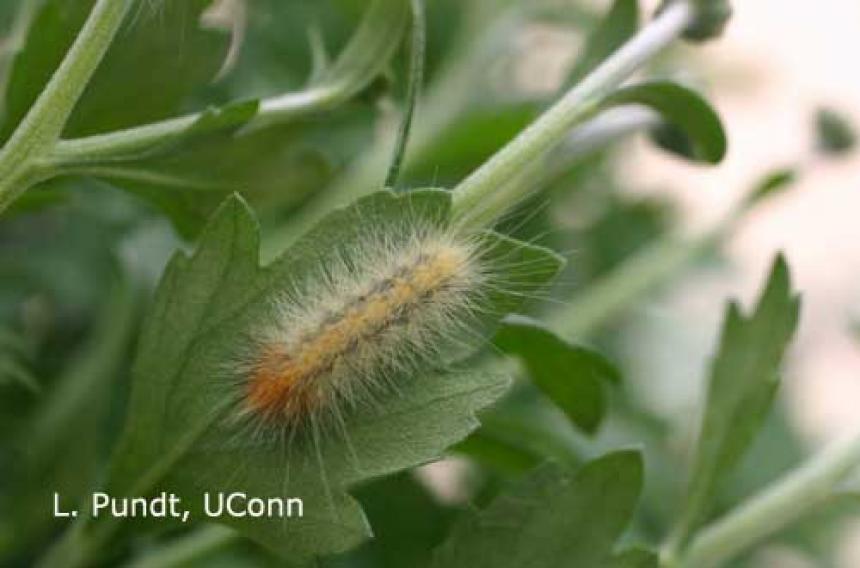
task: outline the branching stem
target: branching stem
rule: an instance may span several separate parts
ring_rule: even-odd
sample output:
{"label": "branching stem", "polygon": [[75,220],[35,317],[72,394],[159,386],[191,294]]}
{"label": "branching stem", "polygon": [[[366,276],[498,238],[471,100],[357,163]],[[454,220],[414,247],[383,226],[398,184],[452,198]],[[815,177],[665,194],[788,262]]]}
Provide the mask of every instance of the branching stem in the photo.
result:
{"label": "branching stem", "polygon": [[47,175],[46,168],[39,163],[58,140],[73,110],[115,37],[131,5],[130,0],[98,0],[71,48],[37,100],[18,126],[0,152],[0,213],[35,181]]}
{"label": "branching stem", "polygon": [[[0,214],[34,183],[65,173],[76,173],[80,168],[139,157],[170,143],[182,142],[195,132],[193,127],[206,113],[200,112],[128,129],[69,140],[59,140],[63,128],[113,39],[131,5],[131,0],[99,0],[64,60],[30,111],[0,153]],[[241,126],[246,130],[253,130],[287,122],[297,117],[335,107],[352,97],[378,75],[379,70],[392,56],[398,43],[389,36],[373,41],[374,24],[380,17],[392,22],[393,30],[408,17],[408,4],[404,1],[376,0],[371,5],[351,41],[344,49],[347,62],[335,63],[329,77],[303,90],[287,93],[260,101],[255,116]],[[356,53],[363,54],[362,68],[355,67]]]}
{"label": "branching stem", "polygon": [[592,117],[601,99],[629,78],[632,74],[669,44],[680,36],[693,20],[696,12],[688,1],[679,1],[672,4],[618,50],[603,62],[560,100],[514,139],[463,181],[454,190],[454,212],[471,224],[471,218],[478,213],[484,219],[497,217],[525,195],[511,195],[503,202],[492,200],[492,211],[487,211],[487,201],[497,189],[563,139],[572,127]]}

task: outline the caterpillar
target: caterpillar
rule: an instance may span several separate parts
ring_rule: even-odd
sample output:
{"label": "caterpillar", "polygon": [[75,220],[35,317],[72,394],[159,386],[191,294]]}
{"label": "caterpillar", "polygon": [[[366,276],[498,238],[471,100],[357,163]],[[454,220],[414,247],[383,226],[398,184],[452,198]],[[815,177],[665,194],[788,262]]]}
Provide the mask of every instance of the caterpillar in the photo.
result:
{"label": "caterpillar", "polygon": [[273,322],[256,339],[245,367],[241,404],[243,416],[251,416],[265,425],[295,430],[307,422],[324,420],[325,415],[337,415],[344,405],[354,405],[359,401],[371,399],[385,389],[396,389],[398,377],[439,363],[467,337],[480,302],[488,271],[478,241],[448,229],[418,223],[364,238],[321,261],[312,274],[275,301]]}

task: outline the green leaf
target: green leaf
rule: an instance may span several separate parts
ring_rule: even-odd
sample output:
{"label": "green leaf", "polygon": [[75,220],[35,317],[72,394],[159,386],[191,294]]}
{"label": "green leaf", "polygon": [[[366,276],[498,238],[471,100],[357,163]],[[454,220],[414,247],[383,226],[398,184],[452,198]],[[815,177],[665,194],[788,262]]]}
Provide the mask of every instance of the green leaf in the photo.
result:
{"label": "green leaf", "polygon": [[11,329],[0,327],[0,387],[13,387],[22,388],[33,394],[39,394],[41,390],[40,381],[36,378],[31,369],[32,363],[32,351],[26,339]]}
{"label": "green leaf", "polygon": [[821,108],[816,113],[815,117],[818,145],[823,153],[835,156],[846,154],[854,149],[857,143],[857,135],[854,128],[848,119],[842,113],[830,108]]}
{"label": "green leaf", "polygon": [[446,542],[436,552],[432,568],[544,568],[552,566],[574,566],[578,568],[606,568],[617,540],[631,520],[641,490],[643,467],[640,454],[635,451],[622,451],[607,455],[588,463],[574,474],[553,465],[540,467],[507,492],[500,495],[484,510],[469,516],[455,528]]}
{"label": "green leaf", "polygon": [[522,316],[509,316],[504,321],[494,343],[506,353],[519,356],[523,359],[532,381],[561,408],[572,422],[587,433],[594,433],[600,424],[606,409],[606,395],[604,391],[606,383],[616,383],[620,381],[620,374],[614,366],[601,355],[589,349],[571,344],[560,337],[539,322]]}
{"label": "green leaf", "polygon": [[659,559],[657,555],[650,551],[642,549],[630,549],[619,554],[614,557],[609,564],[607,568],[658,568],[659,564]]}
{"label": "green leaf", "polygon": [[656,142],[666,149],[683,157],[699,162],[714,164],[721,162],[727,152],[727,139],[720,117],[707,101],[695,92],[678,84],[667,82],[649,82],[622,88],[609,95],[601,104],[602,108],[634,104],[647,106],[661,115],[666,124],[655,132]]}
{"label": "green leaf", "polygon": [[115,265],[116,270],[91,334],[46,393],[35,413],[29,417],[25,427],[26,435],[21,441],[20,456],[13,468],[16,481],[16,490],[8,505],[12,512],[15,546],[40,544],[59,521],[42,505],[51,500],[55,491],[61,493],[68,502],[73,502],[90,489],[100,473],[106,456],[104,451],[113,431],[108,428],[113,389],[127,369],[130,344],[136,330],[138,302],[136,292],[128,277]]}
{"label": "green leaf", "polygon": [[775,262],[761,299],[751,315],[745,317],[736,303],[731,302],[727,309],[719,349],[712,365],[704,418],[696,450],[691,478],[674,537],[676,542],[683,543],[708,515],[717,490],[733,470],[759,431],[779,385],[779,370],[784,354],[798,323],[800,300],[792,291],[789,269],[781,255]]}
{"label": "green leaf", "polygon": [[321,74],[313,86],[317,88],[328,89],[342,93],[347,99],[365,88],[383,70],[397,50],[409,22],[411,13],[409,0],[374,0],[359,28],[349,43],[331,67]]}
{"label": "green leaf", "polygon": [[[201,28],[200,17],[213,0],[187,0],[180,2],[160,2],[157,8],[148,0],[133,0],[138,4],[131,9],[135,16],[129,19],[89,85],[64,131],[67,137],[81,136],[129,127],[176,115],[191,94],[211,80],[218,71],[229,47],[229,36],[222,32]],[[0,137],[7,138],[33,103],[62,59],[93,5],[93,0],[47,0],[34,18],[25,45],[16,58],[8,86],[5,113]]]}
{"label": "green leaf", "polygon": [[41,391],[41,386],[38,379],[34,376],[33,372],[20,361],[5,353],[0,353],[0,387],[13,386],[22,388],[34,394],[39,394]]}
{"label": "green leaf", "polygon": [[[247,117],[238,106],[235,111],[207,112],[194,128],[200,133],[184,143],[154,156],[121,163],[84,167],[79,171],[138,195],[155,206],[170,218],[179,233],[186,237],[197,235],[207,219],[228,194],[239,192],[262,210],[282,212],[292,209],[311,193],[326,185],[334,173],[332,161],[318,145],[308,140],[318,126],[298,124],[266,129],[238,136],[229,126]],[[329,122],[328,127],[335,128],[336,124]]]}
{"label": "green leaf", "polygon": [[454,184],[472,171],[496,152],[499,148],[512,139],[536,117],[536,105],[520,103],[488,107],[479,106],[462,113],[413,158],[410,158],[407,169],[404,173],[407,183],[419,187],[423,184]]}
{"label": "green leaf", "polygon": [[[224,203],[206,229],[194,256],[177,255],[166,271],[144,329],[133,373],[134,382],[127,427],[110,473],[108,487],[111,495],[134,495],[173,491],[183,496],[184,504],[199,514],[202,491],[240,491],[259,496],[296,495],[304,500],[305,517],[300,520],[223,518],[219,520],[299,564],[313,556],[344,551],[369,536],[362,511],[345,490],[358,482],[433,460],[476,427],[474,412],[496,399],[507,388],[506,378],[466,372],[449,372],[410,377],[376,405],[357,405],[343,414],[346,436],[324,436],[312,444],[266,444],[230,422],[228,405],[235,397],[235,380],[225,376],[245,338],[271,317],[271,302],[311,270],[316,270],[366,238],[364,231],[399,231],[405,209],[423,223],[446,226],[450,213],[450,193],[440,191],[417,191],[399,197],[386,192],[377,193],[331,215],[268,267],[258,267],[259,238],[254,217],[238,197]],[[492,249],[510,260],[529,262],[530,279],[512,278],[514,289],[491,295],[492,312],[514,309],[558,270],[557,258],[537,248],[487,234]],[[115,528],[92,520],[94,534],[110,534]]]}
{"label": "green leaf", "polygon": [[[22,388],[32,394],[39,394],[41,390],[41,381],[35,377],[33,370],[36,359],[36,344],[21,322],[11,322],[5,323],[0,323],[0,387],[9,387]],[[3,277],[7,277],[12,274],[4,274]]]}
{"label": "green leaf", "polygon": [[357,489],[356,495],[366,513],[374,532],[374,538],[357,550],[357,556],[381,568],[393,568],[427,566],[432,550],[441,543],[455,518],[458,509],[443,504],[411,473],[401,473],[372,483]]}
{"label": "green leaf", "polygon": [[[335,62],[302,91],[285,95],[282,102],[278,99],[242,101],[208,109],[171,143],[102,163],[73,165],[72,172],[97,178],[141,196],[169,216],[179,232],[188,238],[196,235],[217,206],[229,193],[238,192],[260,209],[282,214],[291,210],[312,192],[324,187],[334,174],[334,163],[345,161],[349,156],[338,156],[336,150],[341,144],[336,135],[348,133],[357,123],[336,116],[320,121],[303,120],[307,115],[345,102],[370,84],[388,64],[400,43],[409,15],[408,0],[375,0],[367,9],[359,26]],[[283,112],[287,115],[281,116],[278,107],[303,98],[319,100],[320,104]],[[250,133],[240,128],[257,118]],[[105,96],[116,97],[111,88],[104,88]]]}
{"label": "green leaf", "polygon": [[757,183],[746,199],[745,207],[752,207],[774,196],[782,193],[797,182],[800,173],[795,169],[785,168],[773,172],[768,174]]}
{"label": "green leaf", "polygon": [[595,29],[590,36],[583,51],[566,81],[566,85],[573,85],[577,83],[635,34],[639,25],[639,11],[638,0],[615,0],[608,14]]}
{"label": "green leaf", "polygon": [[502,473],[520,474],[548,460],[570,467],[580,466],[589,451],[588,443],[559,409],[530,382],[519,385],[490,409],[481,413],[482,427],[455,448],[464,453],[480,463]]}

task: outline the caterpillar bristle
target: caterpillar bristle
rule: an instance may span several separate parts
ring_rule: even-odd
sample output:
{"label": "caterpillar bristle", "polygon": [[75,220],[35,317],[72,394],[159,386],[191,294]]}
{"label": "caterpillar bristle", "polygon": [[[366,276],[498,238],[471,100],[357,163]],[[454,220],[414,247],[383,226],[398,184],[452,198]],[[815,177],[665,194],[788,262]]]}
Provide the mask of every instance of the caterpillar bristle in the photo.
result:
{"label": "caterpillar bristle", "polygon": [[251,418],[266,429],[294,430],[340,416],[341,411],[396,387],[396,377],[439,364],[446,354],[465,340],[477,309],[486,277],[479,246],[471,239],[445,229],[417,226],[366,238],[323,260],[316,271],[277,300],[272,322],[259,334],[245,363],[241,399],[241,415]]}

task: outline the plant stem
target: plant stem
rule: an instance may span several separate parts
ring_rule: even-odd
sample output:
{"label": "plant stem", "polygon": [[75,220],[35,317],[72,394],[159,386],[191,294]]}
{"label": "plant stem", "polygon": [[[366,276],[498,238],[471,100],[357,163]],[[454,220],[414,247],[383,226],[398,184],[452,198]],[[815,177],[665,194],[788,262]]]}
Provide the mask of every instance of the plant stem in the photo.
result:
{"label": "plant stem", "polygon": [[649,109],[633,107],[611,109],[585,122],[570,133],[556,151],[540,157],[528,164],[511,179],[498,188],[483,202],[480,210],[468,214],[468,223],[473,226],[491,226],[498,217],[498,212],[503,212],[509,209],[512,203],[518,202],[523,196],[540,190],[549,186],[578,162],[593,152],[632,133],[643,131],[661,124],[661,117]]}
{"label": "plant stem", "polygon": [[396,189],[398,179],[406,153],[414,116],[424,77],[424,70],[426,54],[426,12],[423,0],[411,0],[413,24],[412,29],[412,39],[409,76],[406,97],[405,108],[395,144],[392,161],[384,184],[386,188]]}
{"label": "plant stem", "polygon": [[[79,166],[139,157],[167,143],[184,140],[205,113],[195,113],[142,126],[73,140],[59,140],[70,115],[113,39],[131,5],[131,0],[98,0],[83,28],[57,71],[0,154],[0,214],[29,187],[39,182],[64,173],[76,172]],[[367,85],[390,59],[399,44],[398,37],[376,33],[379,20],[389,22],[392,30],[407,22],[409,10],[407,0],[375,0],[368,9],[358,29],[327,76],[318,83],[304,90],[285,94],[260,101],[254,118],[242,125],[247,131],[286,122],[304,114],[329,109],[347,100]]]}
{"label": "plant stem", "polygon": [[482,211],[488,198],[502,185],[565,137],[570,128],[591,117],[598,107],[600,100],[627,79],[648,60],[681,35],[692,21],[695,13],[689,1],[680,1],[672,4],[598,67],[510,143],[459,184],[453,194],[455,215],[467,219],[479,211],[482,217],[497,217],[524,195],[512,195],[504,203],[494,202],[490,212]]}
{"label": "plant stem", "polygon": [[722,518],[701,530],[675,564],[667,564],[686,568],[705,568],[725,562],[751,546],[795,521],[830,498],[846,478],[860,466],[860,431],[831,445],[798,469],[783,478],[775,484]]}
{"label": "plant stem", "polygon": [[[523,15],[503,20],[474,48],[443,73],[443,79],[437,82],[425,100],[406,156],[407,162],[431,147],[466,107],[473,92],[475,78],[497,52],[503,48],[506,39]],[[375,181],[388,164],[388,146],[393,139],[392,135],[379,145],[327,191],[321,193],[302,209],[302,214],[264,240],[262,257],[264,261],[274,258],[332,210],[380,188]],[[683,0],[665,12],[569,93],[562,101],[568,101],[576,94],[576,99],[589,92],[604,94],[621,82],[682,32],[688,20],[693,17],[687,1]],[[530,148],[528,162],[533,161],[544,150],[563,139],[571,127],[590,118],[588,111],[578,115],[574,108],[575,119],[554,129],[553,136],[543,140],[540,149]],[[534,184],[518,184],[519,190],[509,189],[512,193],[509,197],[493,199],[499,210],[506,210],[534,188]],[[486,164],[455,189],[455,211],[463,211],[474,203],[463,203],[463,185],[480,172],[486,172],[490,164]],[[471,211],[468,221],[476,226],[496,217],[500,211],[488,208],[484,211]],[[532,17],[547,6],[535,2],[524,4],[519,10]],[[489,184],[480,191],[486,194],[493,193],[497,186]],[[518,144],[524,134],[534,129],[534,125],[508,146]],[[601,135],[594,137],[594,143],[608,138]],[[509,182],[504,175],[496,174],[494,178]],[[549,120],[545,116],[537,120],[545,125]],[[556,118],[558,114],[559,101],[554,108]],[[608,82],[599,89],[595,87],[603,81]],[[494,160],[508,150],[504,148]],[[619,131],[630,132],[627,127]],[[605,124],[596,129],[604,130]],[[482,206],[487,202],[476,201]]]}
{"label": "plant stem", "polygon": [[[422,95],[422,112],[417,115],[403,162],[407,164],[430,149],[464,111],[476,89],[475,80],[480,74],[476,70],[486,68],[494,56],[503,49],[507,39],[523,17],[519,12],[534,8],[530,5],[513,10],[517,15],[507,14],[499,18],[489,30],[479,29],[478,22],[482,21],[471,12],[464,26],[469,39],[468,46],[441,70],[429,90]],[[333,210],[380,189],[379,184],[390,164],[391,148],[395,143],[395,132],[384,132],[377,143],[370,148],[327,188],[314,194],[301,212],[266,236],[262,244],[262,259],[264,263],[274,258]],[[483,33],[476,42],[473,37],[479,30]],[[476,4],[473,11],[480,5]]]}
{"label": "plant stem", "polygon": [[39,169],[38,163],[58,140],[69,117],[111,44],[131,5],[130,0],[98,0],[69,51],[30,110],[13,133],[0,153],[0,212],[4,211],[12,201],[22,194],[33,181],[41,178],[45,173],[37,173]]}
{"label": "plant stem", "polygon": [[[187,135],[192,127],[205,115],[202,111],[183,116],[128,129],[76,139],[59,141],[50,156],[51,162],[57,166],[117,160],[136,156],[168,143],[178,141]],[[278,96],[261,101],[257,114],[244,127],[250,129],[286,122],[298,116],[312,112],[321,111],[337,106],[344,99],[342,91],[335,87],[319,87]]]}
{"label": "plant stem", "polygon": [[[408,2],[404,0],[373,0],[367,9],[361,22],[339,57],[324,76],[308,88],[261,100],[257,112],[251,120],[241,125],[245,132],[287,122],[305,114],[324,111],[342,104],[366,87],[371,80],[377,77],[399,46],[399,33],[406,28],[409,12]],[[51,162],[58,167],[133,158],[169,143],[179,142],[188,136],[192,126],[205,115],[202,111],[137,127],[71,140],[60,141],[51,156]],[[380,20],[386,22],[390,32],[383,35],[377,33]]]}

